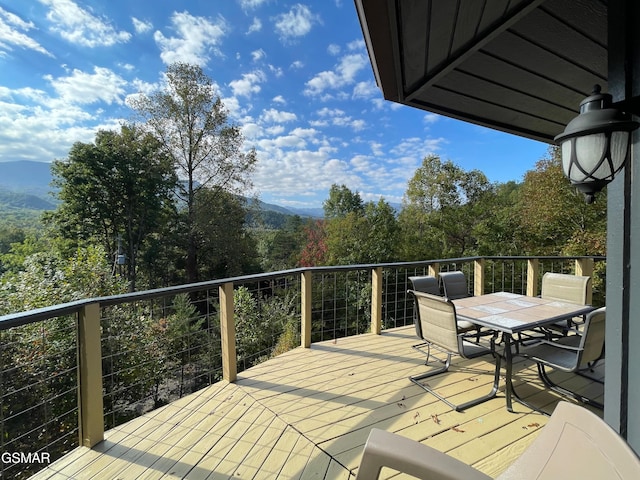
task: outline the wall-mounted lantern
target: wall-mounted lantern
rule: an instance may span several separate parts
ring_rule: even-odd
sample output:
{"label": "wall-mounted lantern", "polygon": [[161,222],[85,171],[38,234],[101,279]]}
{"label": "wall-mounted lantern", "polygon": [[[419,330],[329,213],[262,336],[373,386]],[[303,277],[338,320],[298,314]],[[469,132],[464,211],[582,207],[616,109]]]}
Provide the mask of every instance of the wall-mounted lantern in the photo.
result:
{"label": "wall-mounted lantern", "polygon": [[576,188],[584,194],[586,203],[593,203],[596,193],[613,180],[615,174],[623,168],[629,155],[631,134],[640,124],[632,120],[628,110],[623,110],[625,102],[612,104],[612,95],[601,92],[601,87],[596,85],[592,94],[581,102],[579,115],[570,121],[563,133],[554,138],[561,145],[563,169],[565,174]]}

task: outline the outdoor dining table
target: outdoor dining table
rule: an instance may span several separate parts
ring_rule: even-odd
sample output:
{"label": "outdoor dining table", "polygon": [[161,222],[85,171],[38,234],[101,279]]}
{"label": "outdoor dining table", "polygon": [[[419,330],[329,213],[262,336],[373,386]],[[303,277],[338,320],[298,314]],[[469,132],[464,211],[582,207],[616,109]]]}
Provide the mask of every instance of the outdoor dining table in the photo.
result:
{"label": "outdoor dining table", "polygon": [[502,333],[505,344],[505,366],[506,370],[505,389],[506,404],[508,411],[513,412],[512,403],[512,398],[532,409],[537,410],[518,396],[514,389],[512,377],[513,363],[513,335],[540,327],[587,314],[596,308],[589,305],[580,305],[560,301],[505,292],[498,292],[484,295],[461,298],[452,301],[455,306],[458,319],[465,320],[489,329]]}

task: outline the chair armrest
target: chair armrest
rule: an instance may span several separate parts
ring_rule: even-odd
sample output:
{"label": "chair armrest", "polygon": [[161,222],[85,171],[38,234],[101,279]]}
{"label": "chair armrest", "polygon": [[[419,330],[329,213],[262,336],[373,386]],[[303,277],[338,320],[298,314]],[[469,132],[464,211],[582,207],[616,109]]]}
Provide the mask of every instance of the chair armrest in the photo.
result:
{"label": "chair armrest", "polygon": [[364,449],[362,459],[356,475],[356,480],[364,480],[377,479],[382,468],[386,467],[421,478],[432,480],[492,480],[489,476],[458,460],[428,446],[401,436],[378,429],[372,429]]}

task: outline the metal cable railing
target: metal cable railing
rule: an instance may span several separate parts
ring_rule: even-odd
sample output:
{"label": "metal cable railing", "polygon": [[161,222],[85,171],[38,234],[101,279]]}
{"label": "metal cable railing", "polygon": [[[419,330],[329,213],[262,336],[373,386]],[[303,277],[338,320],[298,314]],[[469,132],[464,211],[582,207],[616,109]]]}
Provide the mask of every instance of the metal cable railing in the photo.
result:
{"label": "metal cable railing", "polygon": [[[114,296],[90,299],[0,317],[0,454],[45,452],[52,461],[92,437],[100,438],[104,428],[109,429],[145,412],[198,390],[225,377],[233,381],[237,373],[289,348],[310,343],[355,335],[382,328],[399,327],[413,323],[413,302],[407,295],[410,284],[408,277],[443,271],[462,270],[466,276],[470,293],[479,289],[486,293],[504,290],[519,293],[539,290],[541,273],[547,271],[575,273],[580,261],[592,266],[595,305],[604,305],[604,257],[473,257],[419,262],[308,268],[245,276]],[[84,417],[92,413],[93,408],[82,409],[79,400],[85,397],[83,378],[95,380],[97,374],[101,391],[92,394],[100,398],[97,434],[92,434]],[[23,478],[38,470],[42,464],[5,461],[0,464],[2,477]],[[100,355],[89,372],[83,362],[92,352],[83,351],[92,325],[96,325],[97,345]],[[232,295],[233,317],[224,318],[222,289],[228,287]],[[375,311],[375,285],[379,285],[381,301],[380,314]],[[88,311],[97,305],[95,321]]]}

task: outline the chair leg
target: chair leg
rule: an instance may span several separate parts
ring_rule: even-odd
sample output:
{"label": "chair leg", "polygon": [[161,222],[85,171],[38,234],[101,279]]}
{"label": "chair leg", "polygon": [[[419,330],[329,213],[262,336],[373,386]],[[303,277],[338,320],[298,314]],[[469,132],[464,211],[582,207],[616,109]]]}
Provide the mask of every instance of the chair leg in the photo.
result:
{"label": "chair leg", "polygon": [[412,348],[420,352],[420,353],[424,353],[422,349],[425,347],[427,348],[426,356],[425,365],[429,365],[429,362],[430,358],[434,358],[437,361],[444,364],[446,361],[436,357],[435,356],[431,354],[431,342],[425,341],[425,342],[418,344],[412,345]]}
{"label": "chair leg", "polygon": [[444,367],[439,368],[417,376],[408,377],[411,381],[429,393],[433,394],[433,395],[453,409],[457,411],[461,411],[491,399],[495,397],[498,391],[500,375],[501,357],[497,354],[494,355],[496,362],[496,367],[494,373],[494,380],[492,388],[489,394],[483,396],[459,405],[454,404],[436,392],[427,385],[420,381],[445,372],[449,369],[451,361],[451,354],[448,354]]}
{"label": "chair leg", "polygon": [[560,386],[551,380],[546,371],[543,363],[537,363],[539,377],[548,388],[561,394],[562,395],[570,397],[580,402],[597,408],[602,410],[604,409],[604,405],[594,400]]}

